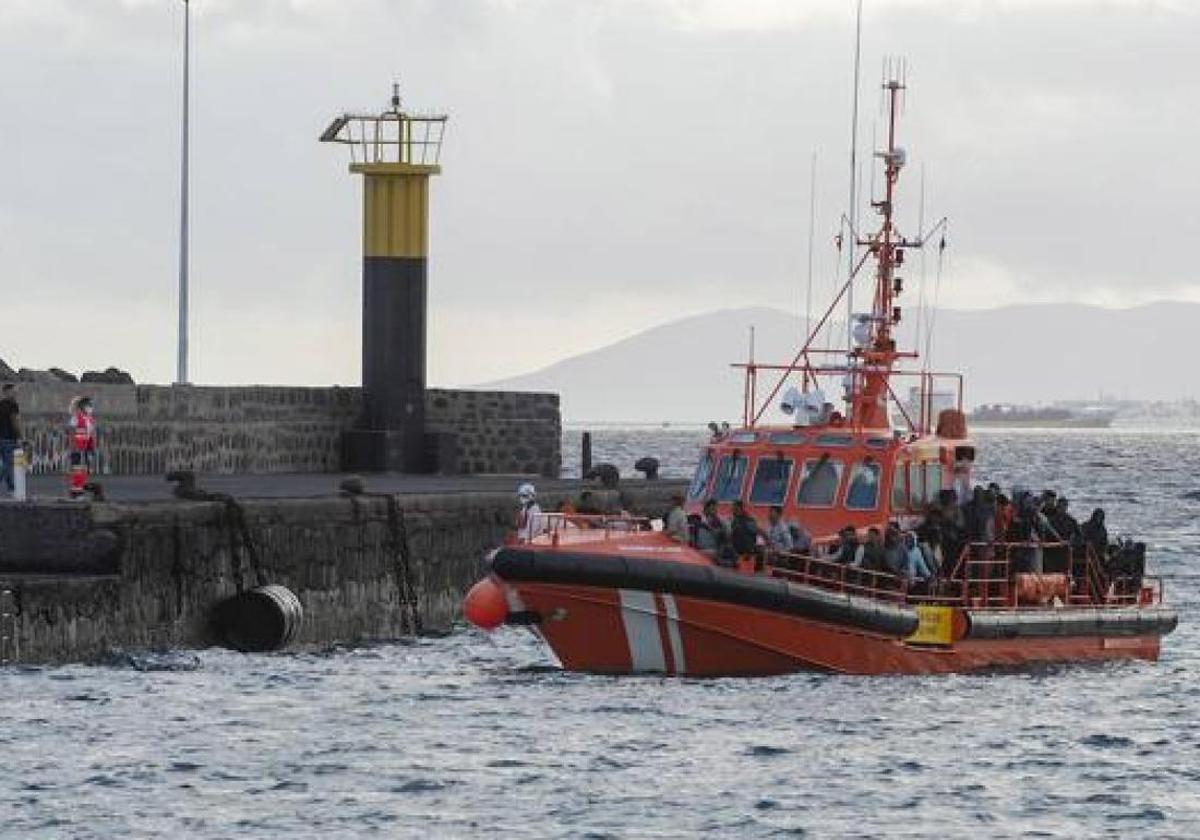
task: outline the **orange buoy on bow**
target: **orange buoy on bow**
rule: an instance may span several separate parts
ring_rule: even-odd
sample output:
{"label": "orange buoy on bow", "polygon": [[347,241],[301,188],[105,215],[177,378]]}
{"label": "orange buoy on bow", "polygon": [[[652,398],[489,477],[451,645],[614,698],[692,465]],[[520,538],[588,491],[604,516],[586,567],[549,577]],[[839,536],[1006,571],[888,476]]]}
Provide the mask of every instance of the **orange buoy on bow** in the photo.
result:
{"label": "orange buoy on bow", "polygon": [[491,630],[503,624],[507,618],[508,610],[505,594],[500,584],[493,577],[487,577],[476,583],[468,592],[463,603],[463,612],[468,621],[483,630]]}

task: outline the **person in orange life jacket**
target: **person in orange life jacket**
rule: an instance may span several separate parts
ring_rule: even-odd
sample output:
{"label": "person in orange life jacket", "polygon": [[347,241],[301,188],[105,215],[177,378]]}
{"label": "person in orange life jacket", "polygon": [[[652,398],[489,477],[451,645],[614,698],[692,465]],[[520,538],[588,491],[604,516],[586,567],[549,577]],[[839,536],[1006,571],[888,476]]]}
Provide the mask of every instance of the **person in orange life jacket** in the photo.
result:
{"label": "person in orange life jacket", "polygon": [[83,494],[89,467],[94,459],[96,448],[96,427],[93,402],[89,396],[80,396],[72,400],[70,407],[71,416],[68,427],[70,454],[70,465],[68,489],[70,497],[78,497]]}

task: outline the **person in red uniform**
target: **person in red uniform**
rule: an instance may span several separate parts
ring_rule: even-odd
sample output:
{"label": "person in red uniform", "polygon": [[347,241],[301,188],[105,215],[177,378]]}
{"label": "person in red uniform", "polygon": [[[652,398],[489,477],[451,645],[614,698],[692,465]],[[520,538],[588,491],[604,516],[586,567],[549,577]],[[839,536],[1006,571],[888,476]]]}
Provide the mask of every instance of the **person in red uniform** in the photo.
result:
{"label": "person in red uniform", "polygon": [[71,498],[79,498],[84,494],[87,481],[89,466],[93,461],[96,449],[96,428],[92,399],[86,395],[73,399],[70,408],[71,415],[68,427],[70,454],[70,465],[68,481],[68,493]]}

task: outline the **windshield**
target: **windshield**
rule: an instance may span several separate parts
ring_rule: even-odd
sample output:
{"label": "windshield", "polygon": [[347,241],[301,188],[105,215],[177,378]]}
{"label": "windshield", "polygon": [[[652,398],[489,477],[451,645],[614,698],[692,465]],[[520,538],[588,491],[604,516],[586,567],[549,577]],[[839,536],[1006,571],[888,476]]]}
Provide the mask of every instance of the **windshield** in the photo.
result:
{"label": "windshield", "polygon": [[698,466],[691,484],[688,491],[688,499],[695,500],[701,498],[711,476],[714,459],[711,452],[705,452],[703,457]]}
{"label": "windshield", "polygon": [[807,461],[804,466],[804,470],[797,493],[797,505],[811,507],[832,507],[841,478],[843,467],[842,463],[824,457],[820,459]]}
{"label": "windshield", "polygon": [[855,464],[852,469],[845,505],[847,509],[862,510],[870,510],[876,507],[879,491],[880,463],[869,459]]}
{"label": "windshield", "polygon": [[718,469],[713,491],[713,498],[720,502],[732,501],[740,498],[748,464],[747,457],[739,455],[727,455],[722,457]]}
{"label": "windshield", "polygon": [[786,494],[793,462],[785,459],[771,458],[763,458],[758,461],[749,499],[751,504],[771,506],[783,504]]}

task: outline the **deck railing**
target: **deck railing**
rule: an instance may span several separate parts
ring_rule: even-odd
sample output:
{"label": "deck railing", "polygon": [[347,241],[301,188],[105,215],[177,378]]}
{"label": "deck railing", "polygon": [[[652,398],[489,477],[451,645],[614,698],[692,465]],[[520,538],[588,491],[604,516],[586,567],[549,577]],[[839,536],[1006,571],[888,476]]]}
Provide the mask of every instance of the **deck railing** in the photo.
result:
{"label": "deck railing", "polygon": [[[918,583],[893,573],[846,564],[832,559],[837,545],[836,537],[815,540],[807,552],[773,552],[767,555],[766,571],[774,577],[831,591],[897,603],[960,606],[978,610],[1013,610],[1029,600],[1022,601],[1021,570],[1029,563],[1025,553],[1042,551],[1044,573],[1023,579],[1030,586],[1045,584],[1050,590],[1062,583],[1066,589],[1045,596],[1047,603],[1057,598],[1056,606],[1096,608],[1162,603],[1164,582],[1158,576],[1109,575],[1091,546],[1078,547],[1066,542],[965,542],[954,559],[943,561],[943,569],[930,580]],[[509,544],[551,545],[601,543],[652,530],[652,519],[624,514],[555,513],[541,514],[538,532],[530,539],[518,533],[510,534]]]}
{"label": "deck railing", "polygon": [[634,532],[652,531],[651,519],[627,514],[585,514],[556,512],[539,514],[539,523],[532,539],[519,532],[509,534],[509,544],[526,544],[530,543],[557,546],[564,542],[575,543],[602,542]]}
{"label": "deck railing", "polygon": [[[945,562],[942,572],[920,585],[892,573],[864,569],[819,556],[831,543],[823,540],[809,553],[774,553],[768,561],[771,575],[832,591],[909,604],[952,605],[985,610],[1013,610],[1038,593],[1038,585],[1046,588],[1045,602],[1057,601],[1056,606],[1097,608],[1162,603],[1163,581],[1157,576],[1109,575],[1090,545],[1081,548],[1065,542],[972,542],[964,544],[954,560]],[[1049,554],[1051,570],[1021,578],[1027,559],[1025,552],[1043,551],[1043,567]],[[1023,601],[1021,583],[1028,587]]]}
{"label": "deck railing", "polygon": [[887,572],[866,569],[826,559],[820,559],[807,554],[775,554],[775,561],[786,560],[788,565],[771,565],[771,574],[777,577],[817,586],[824,589],[902,603],[907,599],[907,582],[902,578]]}

